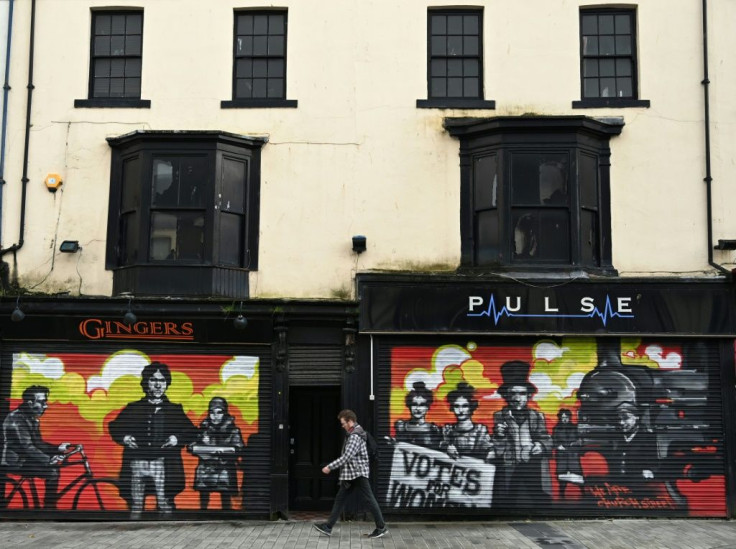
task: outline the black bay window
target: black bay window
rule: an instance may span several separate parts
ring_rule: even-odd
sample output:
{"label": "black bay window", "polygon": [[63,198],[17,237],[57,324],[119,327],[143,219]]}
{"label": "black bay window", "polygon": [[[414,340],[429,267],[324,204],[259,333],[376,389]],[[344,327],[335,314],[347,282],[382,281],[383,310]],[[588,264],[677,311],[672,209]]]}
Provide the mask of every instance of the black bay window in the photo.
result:
{"label": "black bay window", "polygon": [[231,297],[248,297],[248,272],[257,268],[260,158],[261,139],[211,131],[191,132],[138,132],[107,139],[112,149],[112,165],[106,267],[113,270],[113,293],[130,292],[141,295],[217,295]]}
{"label": "black bay window", "polygon": [[610,156],[609,139],[621,132],[623,123],[618,119],[601,121],[586,117],[500,117],[481,119],[446,119],[445,124],[451,135],[460,138],[461,172],[461,224],[462,262],[464,267],[482,269],[493,268],[526,270],[585,269],[603,273],[614,272],[611,263],[610,206]]}

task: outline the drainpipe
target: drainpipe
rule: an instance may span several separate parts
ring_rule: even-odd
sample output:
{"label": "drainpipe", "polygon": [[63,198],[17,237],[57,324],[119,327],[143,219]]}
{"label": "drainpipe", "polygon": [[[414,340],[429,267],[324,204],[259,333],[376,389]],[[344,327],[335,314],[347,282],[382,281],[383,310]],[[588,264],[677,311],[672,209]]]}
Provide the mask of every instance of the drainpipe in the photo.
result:
{"label": "drainpipe", "polygon": [[13,14],[14,0],[9,0],[8,15],[7,45],[6,50],[5,69],[5,73],[3,89],[3,103],[2,122],[0,130],[0,242],[2,242],[2,226],[3,196],[3,189],[5,182],[4,176],[6,144],[7,122],[8,100],[10,88],[9,81],[13,19]]}
{"label": "drainpipe", "polygon": [[[25,218],[27,194],[28,172],[28,166],[30,139],[31,119],[32,97],[34,87],[33,82],[33,70],[35,38],[35,22],[36,0],[31,0],[31,13],[29,47],[29,56],[27,98],[26,121],[23,160],[20,217],[19,238],[17,243],[7,248],[0,249],[0,259],[6,254],[11,252],[15,255],[18,250],[23,246],[24,242]],[[2,283],[7,288],[7,277],[8,269],[7,264],[3,263],[0,267],[2,274]],[[14,278],[18,277],[16,272]]]}
{"label": "drainpipe", "polygon": [[704,113],[705,145],[705,166],[706,174],[704,180],[706,184],[707,212],[707,237],[708,261],[709,265],[713,267],[730,278],[733,276],[731,271],[721,265],[714,262],[713,257],[713,234],[712,211],[712,185],[711,162],[710,127],[709,90],[708,36],[707,15],[707,0],[702,0],[703,49],[704,67],[704,74],[702,82],[704,93]]}

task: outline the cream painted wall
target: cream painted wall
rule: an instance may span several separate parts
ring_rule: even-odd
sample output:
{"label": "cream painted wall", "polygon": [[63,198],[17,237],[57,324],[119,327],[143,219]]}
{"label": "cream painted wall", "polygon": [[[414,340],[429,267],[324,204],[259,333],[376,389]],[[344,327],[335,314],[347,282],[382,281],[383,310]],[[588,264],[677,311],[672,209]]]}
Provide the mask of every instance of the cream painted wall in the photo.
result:
{"label": "cream painted wall", "polygon": [[[37,0],[36,51],[25,244],[16,257],[20,284],[42,291],[110,295],[112,274],[104,269],[110,154],[105,138],[140,129],[214,129],[269,138],[263,150],[259,271],[251,274],[252,296],[318,298],[341,296],[352,291],[355,270],[449,270],[459,264],[459,144],[442,130],[443,117],[540,114],[624,117],[623,133],[612,140],[612,204],[614,265],[622,275],[711,275],[707,259],[700,1],[690,0],[641,0],[638,10],[640,97],[651,101],[651,108],[572,110],[571,102],[580,98],[578,16],[580,6],[600,3],[568,0],[439,1],[395,0],[287,0],[277,3],[223,0],[115,0],[115,6],[144,8],[142,98],[151,100],[151,109],[75,109],[73,100],[87,98],[91,8],[112,5],[98,0]],[[485,97],[496,101],[496,111],[416,109],[416,100],[426,98],[426,14],[428,6],[485,6]],[[287,98],[299,100],[297,109],[220,109],[220,101],[231,99],[233,9],[272,6],[289,8]],[[736,43],[731,27],[736,18],[736,2],[713,0],[709,3],[714,199],[714,238],[736,238],[736,218],[732,204],[736,134]],[[16,0],[2,247],[17,243],[26,97],[30,0]],[[57,194],[47,192],[42,180],[50,172],[60,172],[66,182]],[[62,239],[78,239],[83,247],[82,255],[58,254]],[[366,234],[369,250],[357,258],[351,251],[351,235]],[[734,252],[716,252],[715,260],[732,264]],[[12,253],[4,259],[14,266]]]}

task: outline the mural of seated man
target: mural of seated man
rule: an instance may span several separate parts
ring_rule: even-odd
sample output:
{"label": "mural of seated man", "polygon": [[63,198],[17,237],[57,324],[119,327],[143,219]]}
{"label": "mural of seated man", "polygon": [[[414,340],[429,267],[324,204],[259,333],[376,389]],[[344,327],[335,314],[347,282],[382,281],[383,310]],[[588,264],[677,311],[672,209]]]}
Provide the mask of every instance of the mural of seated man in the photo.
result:
{"label": "mural of seated man", "polygon": [[188,449],[200,459],[195,472],[194,489],[200,493],[200,507],[204,510],[208,508],[211,492],[220,493],[222,510],[230,510],[232,498],[238,491],[237,465],[238,459],[245,447],[240,430],[235,424],[235,419],[228,411],[228,402],[223,398],[215,397],[210,400],[208,408],[208,415],[200,424],[197,439]]}
{"label": "mural of seated man", "polygon": [[395,425],[395,441],[400,442],[405,442],[433,449],[439,449],[442,439],[442,433],[436,424],[426,421],[426,416],[433,402],[433,392],[428,389],[423,381],[413,382],[413,389],[406,395],[405,402],[412,417],[408,420],[396,420]]}
{"label": "mural of seated man", "polygon": [[49,388],[34,384],[23,391],[21,404],[7,415],[3,422],[3,449],[1,461],[2,471],[29,477],[42,478],[45,484],[44,509],[56,509],[59,478],[59,465],[63,460],[63,455],[72,444],[66,442],[56,445],[43,440],[40,431],[40,419],[48,407]]}

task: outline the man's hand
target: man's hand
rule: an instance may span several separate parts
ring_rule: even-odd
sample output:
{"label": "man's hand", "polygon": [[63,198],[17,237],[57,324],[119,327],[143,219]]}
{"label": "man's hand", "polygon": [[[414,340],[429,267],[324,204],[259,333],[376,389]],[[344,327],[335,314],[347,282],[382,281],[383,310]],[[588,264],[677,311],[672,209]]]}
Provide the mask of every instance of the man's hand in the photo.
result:
{"label": "man's hand", "polygon": [[539,442],[535,442],[532,447],[530,453],[530,454],[534,456],[543,454],[543,448],[542,446]]}
{"label": "man's hand", "polygon": [[63,443],[61,443],[58,447],[58,451],[64,453],[68,450],[71,445],[71,443],[65,442]]}
{"label": "man's hand", "polygon": [[55,455],[50,458],[49,463],[51,465],[57,465],[64,461],[65,457],[62,455]]}
{"label": "man's hand", "polygon": [[654,475],[652,471],[647,469],[648,470],[643,470],[642,473],[643,478],[648,479],[653,479],[654,477]]}
{"label": "man's hand", "polygon": [[322,468],[322,472],[325,474],[329,474],[331,471],[329,467],[326,466]]}
{"label": "man's hand", "polygon": [[495,424],[494,429],[495,435],[502,437],[506,436],[506,431],[509,425],[505,422]]}
{"label": "man's hand", "polygon": [[135,439],[136,438],[131,435],[125,435],[123,439],[123,444],[127,447],[131,449],[136,449],[139,447],[138,446]]}
{"label": "man's hand", "polygon": [[460,457],[459,452],[455,445],[450,444],[447,448],[446,454],[452,459],[457,459]]}
{"label": "man's hand", "polygon": [[172,447],[176,447],[178,443],[178,438],[174,435],[170,435],[167,440],[162,446],[162,448]]}

